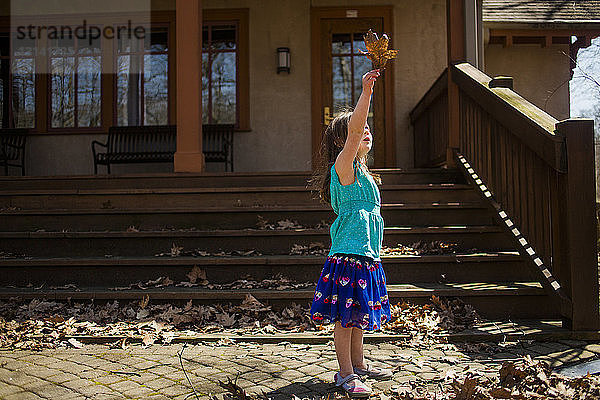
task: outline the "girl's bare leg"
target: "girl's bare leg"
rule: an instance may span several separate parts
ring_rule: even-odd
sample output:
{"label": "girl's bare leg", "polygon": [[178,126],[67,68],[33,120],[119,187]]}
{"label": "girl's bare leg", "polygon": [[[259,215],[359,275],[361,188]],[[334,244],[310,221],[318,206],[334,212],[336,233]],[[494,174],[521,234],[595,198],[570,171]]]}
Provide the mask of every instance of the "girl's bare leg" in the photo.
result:
{"label": "girl's bare leg", "polygon": [[357,368],[366,369],[364,362],[363,343],[363,330],[359,328],[352,327],[351,342],[351,358],[352,366]]}
{"label": "girl's bare leg", "polygon": [[336,321],[334,329],[334,343],[338,362],[340,370],[340,376],[344,377],[354,372],[351,357],[351,343],[353,328],[346,328],[342,326],[340,321]]}

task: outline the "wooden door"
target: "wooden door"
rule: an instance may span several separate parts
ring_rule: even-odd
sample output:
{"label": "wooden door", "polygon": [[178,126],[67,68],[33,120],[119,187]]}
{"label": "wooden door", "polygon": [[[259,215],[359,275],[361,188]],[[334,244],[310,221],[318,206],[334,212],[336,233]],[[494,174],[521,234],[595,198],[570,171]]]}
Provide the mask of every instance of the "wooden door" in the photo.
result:
{"label": "wooden door", "polygon": [[[359,51],[366,51],[363,35],[370,29],[381,34],[383,27],[383,17],[368,17],[364,18],[329,18],[320,20],[321,86],[321,123],[320,130],[322,134],[331,120],[340,113],[343,106],[355,107],[362,90],[362,75],[372,69],[372,62]],[[381,75],[375,85],[371,103],[369,115],[367,120],[373,136],[373,146],[367,157],[369,168],[382,168],[386,165],[385,160],[385,138],[386,134],[385,123],[385,74]]]}

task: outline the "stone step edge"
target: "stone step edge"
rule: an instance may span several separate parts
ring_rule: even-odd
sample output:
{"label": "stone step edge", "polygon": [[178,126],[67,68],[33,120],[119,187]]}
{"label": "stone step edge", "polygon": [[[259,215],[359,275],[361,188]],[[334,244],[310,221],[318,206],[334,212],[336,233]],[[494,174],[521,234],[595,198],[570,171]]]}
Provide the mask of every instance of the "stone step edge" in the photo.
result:
{"label": "stone step edge", "polygon": [[[568,340],[600,341],[600,331],[572,331],[558,327],[556,331],[524,333],[515,332],[511,333],[449,333],[433,335],[441,342],[458,343],[470,342],[474,343],[483,342],[497,342],[526,340],[545,341]],[[315,334],[279,333],[274,335],[258,334],[245,335],[217,334],[189,335],[174,336],[168,344],[197,344],[205,342],[214,343],[224,339],[236,342],[268,344],[287,342],[294,344],[326,344],[333,341],[333,334],[321,335]],[[142,343],[144,338],[140,335],[127,336],[123,335],[101,336],[79,335],[68,335],[61,338],[66,341],[72,338],[84,344],[103,344],[112,343],[125,339],[129,343]],[[410,340],[410,335],[404,334],[375,334],[365,332],[363,338],[365,344],[386,343],[394,344],[394,341]],[[44,335],[34,335],[31,337],[40,339]],[[166,345],[160,341],[157,341],[154,345]]]}
{"label": "stone step edge", "polygon": [[[259,229],[226,229],[204,230],[153,230],[131,231],[27,231],[0,231],[0,238],[115,238],[150,237],[175,237],[238,236],[242,237],[251,236],[285,236],[308,235],[329,235],[329,229],[297,228],[279,230]],[[505,232],[500,226],[492,225],[459,225],[453,226],[407,227],[396,227],[392,226],[384,227],[384,231],[388,234],[446,234],[479,234]]]}
{"label": "stone step edge", "polygon": [[[232,289],[209,289],[174,287],[139,289],[111,290],[107,287],[80,287],[76,290],[70,289],[45,289],[14,288],[3,286],[0,290],[0,299],[19,298],[34,298],[43,297],[56,300],[81,299],[114,300],[137,300],[147,295],[154,300],[174,300],[185,301],[190,300],[241,301],[249,294],[260,300],[270,300],[309,301],[313,299],[315,292],[315,287],[301,289],[287,290],[249,289],[244,290]],[[387,292],[390,299],[403,298],[429,298],[433,295],[444,297],[477,297],[500,296],[547,296],[546,291],[539,282],[501,282],[503,283],[433,284],[428,283],[418,284],[387,284]]]}
{"label": "stone step edge", "polygon": [[[107,257],[73,258],[60,257],[52,258],[0,258],[0,267],[15,266],[26,266],[30,264],[37,266],[52,266],[68,264],[85,265],[130,265],[134,266],[145,265],[162,265],[166,263],[176,265],[188,265],[192,263],[206,267],[233,264],[256,265],[298,264],[322,264],[327,256],[311,256],[289,255],[275,256],[258,256],[196,257],[183,256],[173,257]],[[515,252],[492,252],[486,253],[435,255],[411,255],[381,256],[383,265],[391,263],[407,263],[454,262],[458,263],[471,261],[478,262],[523,261],[523,256]]]}
{"label": "stone step edge", "polygon": [[[91,189],[31,189],[9,190],[0,192],[0,196],[24,196],[31,195],[35,196],[44,195],[58,196],[59,195],[76,195],[80,196],[87,195],[134,195],[157,194],[165,195],[194,194],[235,193],[264,192],[313,192],[304,186],[298,186],[281,185],[279,186],[245,186],[223,187],[204,187],[200,188],[188,187],[144,188],[113,188]],[[460,183],[415,183],[411,184],[383,184],[379,186],[381,191],[406,190],[432,190],[436,191],[443,190],[471,190],[474,188],[468,184]]]}
{"label": "stone step edge", "polygon": [[[170,178],[177,179],[200,178],[214,178],[243,177],[247,176],[251,177],[274,176],[303,176],[310,177],[312,173],[310,170],[302,171],[291,170],[293,171],[272,171],[250,172],[182,172],[173,173],[171,172],[139,173],[126,173],[114,175],[101,174],[91,175],[60,175],[38,176],[1,176],[0,181],[18,181],[37,180],[41,179],[46,180],[103,180],[112,181],[122,179],[140,178],[141,179],[158,179]],[[392,174],[445,174],[462,175],[458,168],[374,168],[370,170],[375,173]]]}
{"label": "stone step edge", "polygon": [[[333,210],[327,206],[319,205],[293,205],[289,206],[275,205],[262,205],[258,206],[241,206],[190,208],[95,208],[91,209],[77,208],[52,208],[30,209],[21,209],[13,210],[0,208],[0,216],[5,215],[45,215],[76,214],[159,214],[171,213],[176,214],[180,213],[189,214],[235,212],[279,212],[283,211],[290,212],[313,212],[317,211],[329,212],[334,215]],[[481,209],[488,210],[487,205],[481,201],[471,202],[424,202],[394,203],[385,203],[381,205],[381,210],[423,210],[442,209],[446,210],[467,209]]]}

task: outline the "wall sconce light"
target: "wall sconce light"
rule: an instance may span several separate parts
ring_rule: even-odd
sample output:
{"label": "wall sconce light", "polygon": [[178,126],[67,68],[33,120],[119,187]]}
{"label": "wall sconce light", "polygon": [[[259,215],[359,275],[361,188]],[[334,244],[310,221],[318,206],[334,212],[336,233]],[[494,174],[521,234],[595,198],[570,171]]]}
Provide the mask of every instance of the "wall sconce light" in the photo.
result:
{"label": "wall sconce light", "polygon": [[290,73],[290,49],[287,47],[279,47],[278,49],[277,47],[278,60],[277,73],[284,72]]}

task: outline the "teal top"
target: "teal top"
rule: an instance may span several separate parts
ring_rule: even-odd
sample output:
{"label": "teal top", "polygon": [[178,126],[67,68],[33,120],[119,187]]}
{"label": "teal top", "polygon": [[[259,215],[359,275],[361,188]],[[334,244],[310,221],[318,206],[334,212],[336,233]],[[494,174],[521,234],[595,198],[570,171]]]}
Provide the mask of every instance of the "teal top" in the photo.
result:
{"label": "teal top", "polygon": [[384,222],[380,212],[381,201],[379,189],[372,176],[366,173],[355,158],[353,165],[355,176],[355,182],[349,185],[342,185],[336,172],[334,164],[331,168],[331,180],[330,184],[331,202],[332,207],[337,216],[330,228],[332,245],[328,256],[338,253],[345,253],[369,256],[376,261],[380,261],[380,250],[383,239]]}

